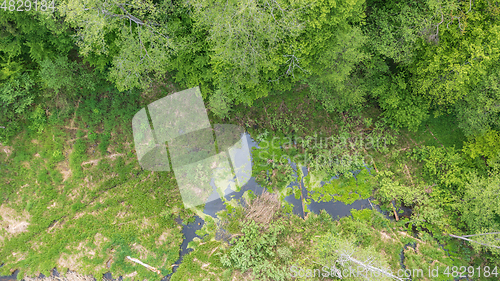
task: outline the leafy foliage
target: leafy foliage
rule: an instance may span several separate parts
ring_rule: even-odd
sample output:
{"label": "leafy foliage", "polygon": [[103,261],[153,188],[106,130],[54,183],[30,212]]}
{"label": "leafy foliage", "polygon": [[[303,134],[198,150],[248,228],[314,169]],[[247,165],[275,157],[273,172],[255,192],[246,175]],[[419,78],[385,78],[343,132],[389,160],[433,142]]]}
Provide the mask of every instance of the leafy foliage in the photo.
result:
{"label": "leafy foliage", "polygon": [[[467,233],[476,234],[494,232],[500,229],[500,176],[497,174],[493,176],[486,178],[475,175],[471,175],[470,182],[466,185],[466,189],[464,199],[465,204],[462,205],[463,221],[467,223]],[[487,236],[479,237],[474,237],[475,240],[492,245],[498,245],[500,244]],[[499,251],[491,247],[485,247],[475,243],[471,243],[476,249],[489,250],[500,254]]]}
{"label": "leafy foliage", "polygon": [[387,201],[396,200],[407,206],[411,206],[415,203],[416,199],[423,196],[422,191],[410,186],[406,186],[401,184],[397,181],[393,181],[390,177],[394,174],[389,171],[384,171],[377,175],[380,179],[380,184],[379,195]]}
{"label": "leafy foliage", "polygon": [[460,154],[456,153],[454,149],[450,148],[428,146],[421,149],[415,149],[414,152],[415,158],[423,161],[424,170],[429,178],[435,180],[444,187],[448,188],[450,190],[461,191],[465,185],[467,167],[464,160]]}
{"label": "leafy foliage", "polygon": [[369,47],[375,52],[385,57],[393,59],[395,63],[410,64],[414,58],[418,40],[422,34],[426,29],[431,27],[430,22],[427,21],[432,13],[429,9],[429,1],[367,1],[368,12],[366,28],[370,37]]}
{"label": "leafy foliage", "polygon": [[455,111],[460,122],[458,126],[463,130],[466,135],[471,136],[480,135],[485,133],[491,129],[497,129],[500,127],[499,120],[500,108],[498,101],[500,98],[500,89],[498,83],[500,76],[500,68],[496,67],[491,69],[486,73],[482,74],[483,78],[478,83],[475,87],[471,88],[470,93],[455,105]]}
{"label": "leafy foliage", "polygon": [[459,26],[447,24],[447,28],[441,27],[439,31],[439,45],[421,45],[415,64],[410,68],[418,85],[417,92],[439,105],[448,105],[453,104],[467,95],[472,94],[470,89],[475,87],[492,67],[496,67],[495,60],[500,55],[499,50],[492,47],[498,44],[498,36],[499,26],[497,21],[487,12],[482,12],[488,4],[487,0],[474,2],[474,9],[469,10],[469,2],[462,2],[461,4],[451,3],[449,8],[453,14],[458,14],[462,19]]}
{"label": "leafy foliage", "polygon": [[0,85],[0,109],[2,113],[0,116],[0,123],[6,128],[0,132],[0,141],[4,141],[7,140],[21,129],[20,126],[20,122],[28,120],[30,115],[30,106],[34,103],[36,96],[36,89],[34,89],[35,83],[28,73],[26,73],[13,77]]}
{"label": "leafy foliage", "polygon": [[400,206],[402,205],[412,207],[412,223],[419,226],[426,226],[432,224],[443,228],[449,226],[449,221],[445,218],[441,200],[433,198],[430,194],[429,189],[422,183],[412,186],[402,184],[398,181],[393,179],[394,175],[391,171],[383,171],[378,174],[378,177],[380,186],[377,194],[383,203],[388,203],[393,208],[395,208],[392,202]]}
{"label": "leafy foliage", "polygon": [[378,86],[372,95],[378,98],[380,106],[384,110],[383,115],[393,127],[406,127],[411,130],[416,131],[421,123],[427,119],[430,106],[429,102],[414,92],[411,85],[405,78],[405,74],[399,74],[395,75],[389,76],[379,82]]}
{"label": "leafy foliage", "polygon": [[194,12],[194,19],[198,27],[207,31],[207,40],[211,54],[210,59],[213,71],[216,76],[214,80],[214,86],[220,88],[230,100],[234,100],[238,103],[252,104],[253,100],[262,96],[266,96],[269,89],[268,80],[276,76],[280,64],[284,64],[283,50],[303,31],[304,26],[299,16],[302,12],[304,3],[295,3],[287,1],[274,1],[270,2],[260,1],[194,1],[192,4]]}
{"label": "leafy foliage", "polygon": [[[363,169],[355,177],[352,175],[345,175],[340,178],[330,179],[319,177],[314,173],[310,173],[304,180],[305,187],[310,194],[311,199],[317,202],[329,202],[333,199],[340,201],[346,204],[352,204],[355,200],[366,199],[370,197],[372,188],[374,187],[372,179],[367,170]],[[325,179],[327,181],[323,186],[320,182]]]}
{"label": "leafy foliage", "polygon": [[28,69],[33,69],[32,61],[38,63],[47,58],[53,58],[57,56],[66,56],[71,49],[75,47],[68,31],[68,26],[61,22],[46,14],[35,12],[33,8],[31,11],[19,12],[3,12],[0,21],[0,26],[2,31],[0,34],[0,80],[6,79],[16,74],[20,74]]}
{"label": "leafy foliage", "polygon": [[278,224],[271,225],[268,230],[262,233],[261,228],[255,221],[250,221],[243,226],[242,230],[243,236],[236,241],[231,242],[236,244],[231,249],[229,253],[221,257],[222,264],[227,267],[234,267],[242,270],[243,272],[249,269],[253,269],[252,271],[255,277],[259,279],[266,278],[270,278],[273,280],[285,280],[285,272],[275,267],[270,260],[276,256],[275,249],[279,235],[283,230],[285,226]]}
{"label": "leafy foliage", "polygon": [[77,28],[77,45],[81,54],[89,59],[92,64],[104,70],[108,63],[112,64],[109,74],[109,78],[114,81],[117,88],[122,91],[134,88],[146,88],[151,80],[150,75],[160,77],[165,74],[168,60],[172,48],[176,45],[169,36],[168,21],[165,16],[172,6],[167,3],[156,5],[151,1],[131,1],[124,3],[93,1],[78,1],[68,0],[60,3],[57,9],[60,13],[71,26]]}
{"label": "leafy foliage", "polygon": [[229,103],[227,96],[223,95],[221,91],[222,90],[216,90],[216,92],[210,96],[209,101],[210,110],[216,115],[221,118],[225,118],[229,117],[230,108]]}
{"label": "leafy foliage", "polygon": [[39,73],[40,79],[45,88],[54,91],[55,95],[59,94],[61,90],[64,90],[66,97],[74,97],[84,86],[86,91],[95,91],[96,87],[91,71],[86,71],[83,66],[74,61],[69,61],[67,57],[61,57],[56,58],[54,61],[47,59],[40,63],[40,69]]}
{"label": "leafy foliage", "polygon": [[498,164],[500,155],[500,135],[497,131],[491,130],[486,133],[482,135],[477,135],[474,140],[472,140],[465,144],[463,149],[464,153],[471,157],[473,159],[479,157],[486,157],[488,165],[494,168],[498,168]]}
{"label": "leafy foliage", "polygon": [[356,108],[360,106],[364,100],[365,92],[361,84],[362,79],[356,71],[360,62],[368,59],[368,54],[362,48],[367,38],[362,33],[361,28],[353,27],[339,34],[328,43],[331,45],[325,46],[325,51],[320,54],[316,64],[313,69],[315,75],[307,79],[308,84],[311,89],[311,94],[321,100],[326,110],[330,112],[339,111],[346,111],[352,108]]}
{"label": "leafy foliage", "polygon": [[27,113],[29,107],[34,101],[35,97],[33,86],[34,86],[34,82],[27,72],[22,75],[18,75],[17,79],[13,79],[3,84],[0,93],[0,97],[2,108],[2,112],[5,112],[2,115],[2,122],[10,121],[14,120],[16,116],[22,116]]}

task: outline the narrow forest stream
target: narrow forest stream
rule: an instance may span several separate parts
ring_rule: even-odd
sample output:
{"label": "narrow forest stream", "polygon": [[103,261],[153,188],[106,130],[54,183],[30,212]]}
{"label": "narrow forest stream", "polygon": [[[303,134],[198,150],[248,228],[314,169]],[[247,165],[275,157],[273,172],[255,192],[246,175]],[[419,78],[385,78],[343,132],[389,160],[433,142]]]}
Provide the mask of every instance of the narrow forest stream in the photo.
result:
{"label": "narrow forest stream", "polygon": [[[293,194],[286,197],[285,201],[293,205],[293,213],[301,217],[305,216],[303,205],[306,199],[311,199],[311,203],[307,205],[307,209],[314,213],[319,214],[321,210],[325,210],[334,219],[338,219],[346,216],[350,216],[352,209],[360,210],[370,208],[370,204],[369,199],[357,200],[351,204],[347,204],[333,199],[329,202],[316,202],[308,197],[307,191],[304,187],[303,179],[307,176],[308,172],[307,167],[300,167],[302,172],[303,177],[298,181],[297,164],[289,161],[294,171],[294,176],[296,180],[290,184],[287,188],[292,188],[298,186],[302,188],[302,198],[296,199]],[[187,248],[188,243],[192,241],[195,237],[199,237],[195,232],[203,227],[204,223],[203,219],[195,215],[195,221],[184,225],[180,220],[176,221],[183,226],[182,232],[185,236],[180,248],[180,257],[175,263],[173,269],[173,273],[164,277],[162,281],[170,280],[171,277],[181,263],[185,255],[193,250]],[[239,192],[235,192],[228,188],[225,193],[224,200],[240,199],[246,191],[250,190],[256,195],[262,194],[264,188],[257,183],[254,177],[250,177],[252,178],[243,186]],[[222,199],[218,198],[205,204],[203,213],[215,218],[217,212],[224,210],[226,208]],[[250,149],[253,147],[258,147],[258,143],[249,136],[246,132],[243,137],[247,138],[247,142]],[[0,277],[0,281],[16,280],[16,274],[10,276]],[[111,278],[111,274],[106,272],[105,276],[109,281]],[[359,171],[352,171],[354,178]],[[389,218],[393,218],[389,214],[385,214]],[[374,207],[379,211],[382,211],[376,206]],[[365,167],[370,173],[370,168]],[[215,186],[213,186],[215,196]],[[121,275],[118,279],[120,281]]]}
{"label": "narrow forest stream", "polygon": [[[351,209],[361,210],[366,208],[370,208],[370,204],[368,199],[358,200],[351,204],[346,204],[334,199],[329,202],[324,202],[318,203],[311,199],[311,203],[307,207],[309,211],[319,214],[321,210],[325,210],[333,219],[337,219],[343,217],[351,215]],[[190,252],[189,249],[186,249],[188,243],[192,241],[194,237],[198,237],[195,232],[203,227],[203,221],[200,217],[196,216],[194,222],[184,225],[182,231],[185,237],[180,250],[180,259],[175,263],[174,272],[186,254]],[[293,205],[293,213],[301,217],[305,216],[303,205],[303,201],[309,198],[305,189],[303,179],[308,173],[307,167],[300,167],[302,171],[303,176],[300,180],[300,187],[302,187],[302,199],[296,199],[293,194],[286,197],[285,201]],[[251,190],[256,196],[261,194],[265,189],[256,182],[253,176],[241,189],[239,192],[234,192],[229,189],[225,192],[225,199],[228,200],[241,198],[245,192]],[[206,203],[203,213],[216,218],[216,213],[225,209],[224,203],[221,198]],[[289,161],[294,171],[294,176],[296,180],[287,187],[292,188],[299,185],[299,183],[296,163]],[[258,143],[245,133],[249,147],[258,147]],[[170,280],[170,275],[161,280]],[[354,176],[360,171],[352,171]]]}

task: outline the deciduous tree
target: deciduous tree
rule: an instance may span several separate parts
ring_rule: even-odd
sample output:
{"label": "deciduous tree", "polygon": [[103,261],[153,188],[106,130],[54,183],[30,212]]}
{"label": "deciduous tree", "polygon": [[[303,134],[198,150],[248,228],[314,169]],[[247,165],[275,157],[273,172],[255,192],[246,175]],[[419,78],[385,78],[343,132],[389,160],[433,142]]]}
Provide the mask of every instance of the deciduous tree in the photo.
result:
{"label": "deciduous tree", "polygon": [[66,0],[59,3],[58,9],[60,13],[77,31],[76,36],[80,54],[88,58],[94,65],[103,68],[109,63],[112,65],[108,76],[116,85],[119,90],[124,90],[132,88],[144,88],[148,86],[151,80],[151,76],[160,77],[165,74],[170,55],[176,50],[175,40],[170,37],[169,22],[169,13],[175,5],[171,2],[161,2],[133,0],[122,2],[111,0],[102,1],[98,0]]}

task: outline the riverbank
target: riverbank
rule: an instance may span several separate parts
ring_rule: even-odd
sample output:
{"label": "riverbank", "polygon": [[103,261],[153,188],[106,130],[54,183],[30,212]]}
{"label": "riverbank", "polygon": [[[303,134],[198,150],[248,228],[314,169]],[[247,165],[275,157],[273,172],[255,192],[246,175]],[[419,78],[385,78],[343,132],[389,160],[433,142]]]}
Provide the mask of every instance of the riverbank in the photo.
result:
{"label": "riverbank", "polygon": [[[215,200],[206,204],[204,210],[185,210],[173,173],[144,171],[137,162],[129,121],[135,112],[160,96],[153,96],[143,104],[127,103],[125,98],[99,114],[123,123],[112,126],[98,122],[89,123],[93,116],[85,104],[62,124],[52,123],[40,134],[21,132],[0,155],[3,165],[0,180],[7,185],[1,189],[3,218],[0,230],[0,253],[6,265],[0,272],[6,275],[19,268],[19,276],[49,275],[55,266],[63,272],[70,269],[86,275],[101,276],[108,272],[129,278],[159,280],[175,271],[171,280],[207,278],[222,276],[239,279],[252,278],[252,271],[223,264],[220,257],[231,254],[233,247],[244,247],[221,241],[218,236],[241,237],[247,220],[241,205],[229,199],[252,198],[263,190],[270,190],[279,195],[280,211],[271,221],[277,227],[284,226],[272,248],[275,258],[266,261],[277,266],[291,266],[291,261],[298,261],[313,270],[317,252],[313,246],[335,231],[355,238],[349,240],[363,249],[371,246],[384,254],[390,268],[400,269],[399,258],[402,246],[410,242],[417,242],[415,249],[405,249],[405,267],[410,268],[429,264],[476,266],[490,262],[487,255],[475,256],[467,244],[443,238],[442,229],[421,221],[421,214],[445,214],[439,201],[417,201],[410,197],[408,205],[420,207],[414,215],[400,215],[398,222],[387,220],[371,209],[379,204],[391,217],[404,202],[402,197],[394,199],[394,210],[377,195],[382,185],[378,178],[366,175],[363,182],[349,173],[373,162],[373,170],[390,171],[394,174],[382,186],[413,195],[412,191],[423,189],[430,199],[448,194],[432,184],[433,178],[425,178],[427,184],[416,185],[428,167],[412,158],[414,134],[396,133],[377,121],[375,125],[363,122],[367,117],[347,117],[342,122],[318,113],[315,117],[314,102],[304,97],[302,93],[294,93],[287,102],[302,104],[301,113],[311,117],[296,128],[294,141],[287,142],[285,132],[271,129],[282,119],[269,120],[257,109],[236,108],[238,117],[229,121],[245,126],[255,140],[269,142],[266,151],[263,146],[254,149],[253,178],[238,192],[225,194],[226,203]],[[189,231],[194,240],[188,243],[178,218],[187,226],[197,220],[197,216],[205,220],[196,238],[194,228]],[[161,270],[161,275],[126,260],[129,255]],[[428,226],[434,238],[422,231],[415,237],[416,224]],[[270,97],[265,101],[279,112],[281,100]],[[224,224],[217,223],[210,217],[223,210]],[[326,149],[316,145],[333,136],[337,139],[334,147],[329,139]],[[326,183],[320,182],[337,175],[340,170],[345,176]],[[444,254],[437,242],[446,243],[450,256]],[[177,267],[184,249],[193,248],[193,252],[183,256],[182,263]],[[265,237],[273,237],[265,227],[257,230]],[[309,137],[314,146],[304,147],[300,135],[306,143]],[[418,145],[427,144],[425,138],[419,138]],[[438,222],[446,216],[430,217]],[[118,109],[126,109],[126,113],[117,114]],[[333,219],[338,214],[344,217],[337,221]],[[371,114],[378,116],[375,109],[370,109]],[[430,129],[440,138],[432,124]],[[440,139],[445,146],[452,144]],[[225,122],[214,118],[214,123]],[[310,155],[331,157],[307,157]],[[308,161],[309,165],[299,165]]]}

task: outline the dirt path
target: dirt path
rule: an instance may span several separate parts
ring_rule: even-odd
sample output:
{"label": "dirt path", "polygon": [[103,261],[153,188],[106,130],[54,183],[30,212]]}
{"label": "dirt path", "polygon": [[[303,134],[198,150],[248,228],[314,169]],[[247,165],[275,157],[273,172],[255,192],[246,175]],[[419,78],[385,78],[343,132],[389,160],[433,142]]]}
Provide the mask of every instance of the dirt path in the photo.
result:
{"label": "dirt path", "polygon": [[[74,121],[76,117],[76,112],[79,107],[79,106],[81,99],[82,98],[80,98],[77,103],[75,107],[75,111],[69,127],[72,129],[73,129],[74,125]],[[66,128],[68,128],[67,126]]]}

